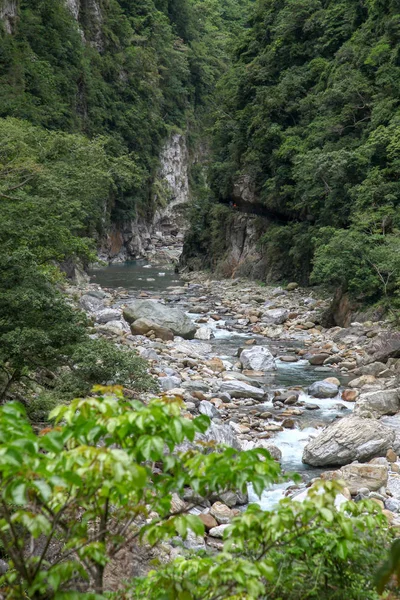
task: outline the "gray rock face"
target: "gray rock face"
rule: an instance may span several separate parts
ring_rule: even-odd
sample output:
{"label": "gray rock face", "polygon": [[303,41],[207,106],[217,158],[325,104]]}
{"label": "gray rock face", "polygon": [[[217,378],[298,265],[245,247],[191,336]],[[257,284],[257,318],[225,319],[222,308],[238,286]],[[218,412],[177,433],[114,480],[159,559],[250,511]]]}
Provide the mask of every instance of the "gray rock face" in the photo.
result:
{"label": "gray rock face", "polygon": [[377,456],[385,455],[387,451],[393,444],[395,437],[394,431],[373,419],[365,419],[352,415],[343,418],[326,427],[319,435],[308,443],[304,450],[302,459],[304,463],[314,466],[345,465],[357,460],[364,461]]}
{"label": "gray rock face", "polygon": [[81,297],[80,302],[82,308],[87,311],[93,313],[99,311],[101,311],[104,307],[103,303],[103,299],[95,296],[91,294],[86,294]]}
{"label": "gray rock face", "polygon": [[393,415],[400,411],[400,389],[389,389],[387,390],[380,390],[362,394],[357,400],[355,409],[355,413],[361,416],[371,416],[377,418],[384,415]]}
{"label": "gray rock face", "polygon": [[8,34],[13,34],[14,26],[17,21],[18,11],[18,4],[17,0],[4,0],[0,4],[0,19],[3,23],[5,29]]}
{"label": "gray rock face", "polygon": [[400,476],[395,474],[391,474],[388,480],[387,487],[387,489],[392,495],[396,500],[400,500]]}
{"label": "gray rock face", "polygon": [[200,402],[199,408],[199,412],[202,414],[207,416],[212,419],[220,416],[220,414],[218,410],[211,402],[205,400]]}
{"label": "gray rock face", "polygon": [[400,332],[383,332],[375,338],[368,348],[368,352],[371,356],[370,362],[377,362],[386,363],[389,358],[400,358]]}
{"label": "gray rock face", "polygon": [[244,369],[254,370],[259,371],[265,371],[276,368],[274,357],[268,348],[263,346],[253,346],[242,351],[240,355],[239,359]]}
{"label": "gray rock face", "polygon": [[213,351],[211,345],[204,342],[196,341],[185,341],[183,340],[179,342],[176,340],[171,348],[175,353],[179,353],[191,358],[197,359],[201,359]]}
{"label": "gray rock face", "polygon": [[380,422],[388,427],[394,431],[395,435],[395,439],[392,447],[394,451],[398,454],[400,453],[400,414],[392,416],[383,416],[380,420]]}
{"label": "gray rock face", "polygon": [[331,398],[335,397],[338,393],[339,389],[337,385],[327,382],[323,381],[319,381],[314,383],[309,387],[308,392],[310,395],[316,398]]}
{"label": "gray rock face", "polygon": [[179,377],[174,376],[171,376],[167,377],[163,377],[159,378],[159,382],[161,387],[163,391],[168,391],[173,389],[179,387],[181,380]]}
{"label": "gray rock face", "polygon": [[276,325],[283,324],[287,320],[289,315],[289,311],[283,308],[279,308],[275,309],[270,309],[264,312],[262,316],[262,320],[269,325]]}
{"label": "gray rock face", "polygon": [[99,311],[96,315],[96,321],[99,323],[107,323],[111,321],[118,320],[121,316],[121,314],[119,310],[109,308],[105,308],[105,309]]}
{"label": "gray rock face", "polygon": [[136,300],[128,304],[124,311],[124,317],[130,324],[138,319],[145,318],[161,326],[171,330],[174,334],[182,337],[185,339],[193,339],[196,332],[196,326],[184,312],[178,309],[167,306],[151,300]]}
{"label": "gray rock face", "polygon": [[252,398],[258,400],[263,400],[265,396],[265,393],[263,389],[252,386],[244,382],[236,380],[237,381],[226,381],[221,384],[220,388],[220,392],[225,392],[229,394],[233,398]]}

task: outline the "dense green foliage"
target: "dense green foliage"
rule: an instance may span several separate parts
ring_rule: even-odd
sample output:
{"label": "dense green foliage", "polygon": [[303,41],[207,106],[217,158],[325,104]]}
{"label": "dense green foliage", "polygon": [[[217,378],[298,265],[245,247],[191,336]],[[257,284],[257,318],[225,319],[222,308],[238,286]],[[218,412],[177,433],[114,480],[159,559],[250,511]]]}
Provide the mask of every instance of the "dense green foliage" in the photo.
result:
{"label": "dense green foliage", "polygon": [[[146,0],[110,0],[106,3],[83,1],[76,21],[64,0],[18,0],[18,18],[13,25],[13,35],[0,30],[0,117],[14,116],[53,130],[107,136],[107,153],[111,156],[125,156],[129,166],[136,174],[129,183],[118,187],[110,201],[114,220],[126,219],[138,211],[150,210],[148,201],[161,147],[172,128],[185,128],[188,122],[194,123],[212,95],[216,82],[227,67],[227,49],[231,35],[237,33],[246,8],[237,0]],[[101,210],[103,196],[108,190],[104,187],[97,206]]]}
{"label": "dense green foliage", "polygon": [[[88,394],[94,383],[104,384],[120,378],[120,384],[146,390],[150,382],[145,373],[145,363],[131,352],[120,350],[110,343],[87,339],[85,316],[67,302],[60,289],[62,279],[55,265],[66,260],[89,260],[94,250],[93,240],[88,237],[98,235],[102,228],[102,212],[106,199],[116,188],[116,180],[128,182],[135,178],[135,172],[128,169],[124,157],[114,158],[105,153],[105,139],[97,138],[92,141],[81,135],[50,132],[21,120],[8,118],[0,121],[0,248],[0,399],[13,390],[12,386],[22,380],[41,382],[59,398],[71,399],[76,394]],[[33,402],[36,406],[30,414],[35,417],[48,411],[39,411],[40,398],[25,398],[27,403]],[[51,372],[51,379],[41,377],[44,369]],[[62,376],[57,372],[63,367]]]}
{"label": "dense green foliage", "polygon": [[65,0],[20,0],[16,3],[17,17],[0,28],[0,394],[3,400],[21,380],[45,385],[46,391],[32,396],[30,416],[46,415],[39,405],[43,397],[43,409],[55,401],[89,393],[94,383],[118,382],[132,389],[148,389],[151,383],[145,372],[145,364],[131,352],[121,350],[108,343],[88,340],[83,315],[66,302],[59,290],[62,283],[57,266],[93,259],[96,242],[103,236],[111,221],[125,221],[139,212],[151,214],[154,209],[152,188],[161,148],[169,133],[177,128],[196,130],[212,100],[216,81],[227,68],[229,43],[243,21],[244,7],[236,0],[134,0],[82,1],[74,4],[80,9],[75,16]]}
{"label": "dense green foliage", "polygon": [[374,571],[382,556],[382,547],[387,547],[391,536],[385,530],[385,517],[378,514],[372,503],[358,504],[349,501],[337,511],[334,506],[335,498],[340,488],[337,482],[327,482],[323,485],[314,487],[305,501],[301,503],[288,499],[281,501],[273,512],[263,511],[256,505],[250,506],[244,515],[235,519],[224,535],[224,550],[216,557],[180,559],[166,568],[150,574],[127,598],[145,598],[153,600],[184,598],[192,600],[210,600],[238,598],[280,600],[319,599],[378,600],[379,596],[374,588]]}
{"label": "dense green foliage", "polygon": [[[56,426],[35,434],[20,404],[10,403],[0,408],[0,471],[2,482],[0,509],[0,552],[9,564],[9,571],[0,578],[1,589],[8,600],[22,598],[54,600],[82,598],[99,600],[106,597],[106,572],[119,561],[120,553],[129,548],[130,552],[142,552],[140,544],[154,544],[177,535],[185,538],[189,530],[201,536],[205,529],[200,519],[174,504],[174,494],[183,495],[189,488],[205,499],[230,489],[245,489],[249,481],[259,494],[268,483],[278,480],[280,468],[265,449],[257,449],[245,452],[221,448],[205,454],[190,450],[184,453],[173,450],[184,440],[193,441],[195,434],[206,430],[210,420],[204,416],[189,420],[181,417],[180,401],[153,400],[147,407],[137,401],[127,402],[118,389],[98,388],[99,396],[74,401],[68,406],[56,407],[51,416]],[[241,598],[251,600],[257,598],[340,598],[376,600],[372,574],[381,555],[391,538],[385,518],[373,502],[347,503],[337,510],[333,504],[341,486],[336,482],[326,482],[322,487],[313,489],[304,503],[283,500],[274,513],[264,512],[254,505],[236,519],[226,532],[223,551],[216,556],[185,556],[141,580],[127,583],[125,598],[209,600]],[[122,598],[122,590],[115,597]]]}
{"label": "dense green foliage", "polygon": [[[183,494],[189,487],[205,498],[228,489],[245,489],[247,482],[252,482],[258,491],[277,477],[280,468],[265,449],[240,453],[229,448],[204,455],[192,451],[171,453],[184,440],[193,440],[196,433],[206,431],[210,420],[202,415],[192,420],[182,418],[180,402],[155,400],[146,407],[137,401],[126,402],[119,391],[102,389],[104,396],[72,401],[71,405],[57,407],[51,414],[56,426],[35,434],[20,404],[10,403],[0,408],[0,471],[2,483],[0,509],[0,548],[10,567],[6,575],[0,578],[0,587],[8,600],[26,597],[30,599],[94,598],[81,592],[88,587],[99,594],[97,598],[103,598],[105,566],[111,561],[118,562],[120,552],[140,541],[152,544],[178,534],[185,537],[189,529],[201,536],[205,528],[199,518],[173,507],[173,494]],[[158,466],[157,472],[153,467],[155,461]]]}
{"label": "dense green foliage", "polygon": [[[389,275],[388,293],[393,294],[397,288],[400,272],[398,264],[394,270],[391,255],[393,248],[398,253],[399,208],[400,190],[398,178],[400,117],[398,105],[400,78],[399,54],[400,38],[398,3],[391,0],[360,2],[353,0],[258,0],[251,18],[251,25],[238,42],[233,66],[217,88],[218,101],[213,132],[214,158],[211,170],[212,188],[217,199],[231,199],[235,181],[246,176],[254,187],[256,201],[267,211],[278,211],[287,221],[265,235],[264,244],[271,260],[278,259],[285,269],[281,276],[307,279],[312,268],[311,260],[316,249],[314,280],[347,287],[355,294],[362,293],[364,298],[375,299],[384,293],[375,264],[377,260],[385,282]],[[356,258],[335,252],[348,233],[361,252],[363,265],[358,265],[354,277],[352,273]],[[358,286],[360,278],[364,278],[364,285]]]}

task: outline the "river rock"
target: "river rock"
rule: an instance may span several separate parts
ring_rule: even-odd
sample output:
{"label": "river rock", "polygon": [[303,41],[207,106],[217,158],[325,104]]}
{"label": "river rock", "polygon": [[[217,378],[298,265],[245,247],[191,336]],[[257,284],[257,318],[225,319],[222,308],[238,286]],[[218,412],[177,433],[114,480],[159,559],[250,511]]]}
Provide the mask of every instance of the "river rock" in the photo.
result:
{"label": "river rock", "polygon": [[372,375],[363,375],[350,381],[348,385],[352,388],[360,388],[364,386],[365,385],[371,385],[375,383],[376,381],[376,377]]}
{"label": "river rock", "polygon": [[243,369],[246,369],[258,371],[265,371],[277,368],[276,367],[274,357],[268,348],[264,346],[253,346],[253,347],[244,349],[241,353],[239,359],[242,365]]}
{"label": "river rock", "polygon": [[131,331],[133,335],[146,335],[149,331],[153,331],[156,336],[157,337],[165,341],[173,340],[174,336],[173,332],[169,329],[160,325],[153,321],[149,319],[145,318],[141,318],[134,321],[131,325]]}
{"label": "river rock", "polygon": [[207,416],[212,419],[220,416],[219,412],[211,402],[205,400],[200,402],[199,407],[199,412],[202,414]]}
{"label": "river rock", "polygon": [[218,527],[218,524],[214,517],[210,514],[209,513],[202,513],[198,515],[200,519],[203,523],[206,530],[207,531],[208,531],[214,528]]}
{"label": "river rock", "polygon": [[340,476],[339,478],[344,480],[346,485],[349,489],[351,494],[354,495],[362,488],[367,488],[371,491],[378,491],[382,486],[386,486],[388,478],[388,469],[386,465],[376,464],[368,464],[352,463],[341,468],[339,472]]}
{"label": "river rock", "polygon": [[344,465],[357,460],[367,460],[376,456],[384,456],[389,448],[393,446],[395,435],[394,431],[373,419],[364,419],[358,416],[350,415],[339,420],[329,425],[318,435],[307,444],[303,453],[303,462],[310,465],[315,466]]}
{"label": "river rock", "polygon": [[240,451],[241,446],[235,433],[231,427],[227,424],[217,424],[212,421],[208,430],[203,434],[196,434],[196,441],[207,442],[205,443],[212,442],[234,448]]}
{"label": "river rock", "polygon": [[326,359],[329,357],[329,354],[324,353],[326,354],[320,353],[322,354],[315,354],[311,356],[308,360],[311,365],[316,366],[320,366],[324,364]]}
{"label": "river rock", "polygon": [[214,336],[213,330],[209,327],[200,327],[196,332],[194,336],[196,340],[197,339],[205,341],[212,339]]}
{"label": "river rock", "polygon": [[379,390],[361,394],[356,403],[355,413],[363,417],[370,416],[377,418],[384,415],[393,415],[400,411],[400,389],[390,389],[386,390]]}
{"label": "river rock", "polygon": [[217,501],[211,506],[210,513],[216,520],[220,525],[230,523],[230,522],[234,516],[234,514],[230,508],[221,502]]}
{"label": "river rock", "polygon": [[175,376],[169,376],[167,377],[160,377],[159,380],[160,385],[162,390],[165,391],[169,391],[180,386],[181,380],[179,377]]}
{"label": "river rock", "polygon": [[362,375],[371,375],[375,377],[378,377],[380,373],[381,373],[386,370],[386,366],[384,363],[380,362],[374,362],[363,366],[358,369],[357,370],[356,374],[360,373]]}
{"label": "river rock", "polygon": [[270,309],[266,311],[262,314],[262,320],[268,325],[278,325],[282,324],[287,320],[289,315],[289,311],[283,308],[279,308],[275,309]]}
{"label": "river rock", "polygon": [[194,532],[189,529],[183,542],[183,546],[187,549],[196,552],[206,549],[205,542],[203,536],[196,535]]}
{"label": "river rock", "polygon": [[176,341],[171,345],[171,349],[176,353],[183,354],[187,357],[198,359],[204,358],[207,354],[211,353],[212,349],[211,345],[197,340],[191,341],[186,340]]}
{"label": "river rock", "polygon": [[241,381],[237,380],[232,381],[224,381],[220,386],[220,392],[228,393],[233,398],[251,398],[257,400],[263,400],[265,396],[264,389],[253,386]]}
{"label": "river rock", "polygon": [[91,294],[86,294],[81,297],[80,302],[81,307],[86,311],[94,313],[100,310],[104,307],[103,298],[97,297]]}
{"label": "river rock", "polygon": [[345,391],[344,389],[341,395],[342,400],[349,402],[355,402],[359,394],[360,393],[356,390],[350,390],[346,389]]}
{"label": "river rock", "polygon": [[98,324],[98,328],[102,331],[112,334],[117,335],[121,335],[129,331],[126,321],[119,321],[113,320],[106,323],[102,323]]}
{"label": "river rock", "polygon": [[324,381],[317,381],[312,384],[308,389],[308,394],[316,398],[333,398],[338,394],[339,390],[338,386],[334,384]]}
{"label": "river rock", "polygon": [[229,527],[229,524],[223,524],[209,530],[209,535],[216,538],[222,539],[224,535],[224,532],[227,527]]}
{"label": "river rock", "polygon": [[371,357],[370,362],[377,362],[386,363],[389,358],[400,358],[400,333],[395,331],[386,331],[381,333],[376,337],[367,350]]}
{"label": "river rock", "polygon": [[111,321],[118,320],[121,316],[121,312],[115,309],[107,308],[104,309],[96,313],[95,318],[96,318],[96,322],[101,323],[107,323]]}
{"label": "river rock", "polygon": [[141,318],[146,318],[172,331],[174,335],[177,335],[185,339],[193,339],[197,329],[195,324],[191,320],[184,312],[178,309],[167,306],[152,300],[138,299],[128,304],[124,310],[123,314],[128,323],[132,323]]}

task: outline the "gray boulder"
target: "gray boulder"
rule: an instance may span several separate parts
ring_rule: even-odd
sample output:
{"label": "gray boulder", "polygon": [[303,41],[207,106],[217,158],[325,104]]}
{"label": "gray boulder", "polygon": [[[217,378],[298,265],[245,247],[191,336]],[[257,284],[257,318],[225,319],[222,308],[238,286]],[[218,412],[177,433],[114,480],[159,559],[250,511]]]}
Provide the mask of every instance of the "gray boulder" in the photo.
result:
{"label": "gray boulder", "polygon": [[270,309],[264,312],[262,316],[262,321],[269,325],[278,325],[282,324],[287,320],[289,315],[289,311],[283,308],[279,308],[275,309]]}
{"label": "gray boulder", "polygon": [[241,381],[235,380],[237,381],[226,381],[221,384],[220,388],[220,392],[225,392],[229,394],[233,398],[252,398],[258,400],[263,400],[265,397],[265,393],[262,388],[258,388]]}
{"label": "gray boulder", "polygon": [[159,380],[160,385],[162,390],[165,391],[169,391],[180,386],[181,380],[179,377],[173,376],[168,376],[166,377],[160,377]]}
{"label": "gray boulder", "polygon": [[81,307],[86,311],[93,313],[100,310],[104,307],[103,299],[94,296],[90,294],[86,294],[81,297],[80,302]]}
{"label": "gray boulder", "polygon": [[395,437],[394,431],[374,419],[365,419],[352,415],[343,418],[329,425],[318,435],[307,444],[304,450],[302,459],[304,463],[314,466],[346,465],[354,461],[365,461],[377,456],[384,456],[388,449],[392,447]]}
{"label": "gray boulder", "polygon": [[95,317],[97,322],[102,324],[107,323],[111,321],[119,320],[121,317],[121,313],[119,310],[108,308],[104,308],[106,309],[101,310],[97,313]]}
{"label": "gray boulder", "polygon": [[259,371],[265,371],[276,368],[274,357],[268,348],[264,346],[253,346],[253,347],[245,349],[241,352],[239,359],[244,369]]}
{"label": "gray boulder", "polygon": [[139,319],[143,318],[148,319],[159,325],[172,331],[174,335],[178,335],[186,339],[193,339],[196,332],[196,326],[184,312],[178,309],[167,306],[152,300],[137,300],[130,302],[124,310],[124,316],[128,323],[132,323]]}
{"label": "gray boulder", "polygon": [[381,390],[364,393],[356,401],[355,413],[362,417],[370,416],[378,418],[384,415],[393,415],[400,411],[400,389],[389,389],[387,390]]}
{"label": "gray boulder", "polygon": [[376,336],[367,349],[368,353],[372,356],[369,362],[377,362],[386,363],[389,358],[400,358],[400,332],[392,331],[385,331]]}
{"label": "gray boulder", "polygon": [[333,398],[338,394],[339,390],[338,386],[332,383],[324,381],[317,381],[312,384],[308,389],[308,394],[316,398]]}
{"label": "gray boulder", "polygon": [[200,402],[199,407],[199,412],[202,414],[207,416],[212,419],[214,418],[218,418],[220,416],[220,412],[218,410],[211,402],[205,400]]}

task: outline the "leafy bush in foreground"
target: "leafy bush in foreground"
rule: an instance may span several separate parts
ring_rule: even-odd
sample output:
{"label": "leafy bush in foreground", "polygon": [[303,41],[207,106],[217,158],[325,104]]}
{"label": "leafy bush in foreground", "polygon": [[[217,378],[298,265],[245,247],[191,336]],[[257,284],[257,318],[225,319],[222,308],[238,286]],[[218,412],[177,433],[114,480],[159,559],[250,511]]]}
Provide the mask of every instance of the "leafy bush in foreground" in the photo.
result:
{"label": "leafy bush in foreground", "polygon": [[183,453],[175,450],[176,446],[209,428],[209,419],[203,415],[191,420],[180,417],[180,401],[154,400],[147,407],[136,401],[126,402],[119,388],[99,388],[100,396],[74,400],[69,406],[59,406],[51,413],[56,425],[35,434],[20,404],[9,403],[0,408],[0,477],[2,482],[0,505],[0,552],[9,564],[9,571],[0,578],[0,587],[5,599],[62,600],[116,598],[159,600],[277,599],[321,598],[378,599],[371,582],[375,565],[390,537],[385,519],[376,503],[347,503],[338,510],[333,506],[341,484],[327,481],[321,489],[315,489],[303,503],[284,500],[274,512],[265,512],[253,505],[228,528],[222,552],[215,556],[181,557],[173,563],[141,580],[127,582],[125,590],[111,596],[106,592],[105,573],[116,565],[123,549],[135,547],[141,553],[141,544],[152,545],[177,535],[185,537],[189,530],[202,536],[204,528],[200,519],[173,504],[173,493],[182,496],[188,487],[205,499],[229,489],[245,490],[249,482],[259,494],[269,484],[279,480],[280,468],[265,449],[242,452],[227,448],[206,455],[193,450]]}

